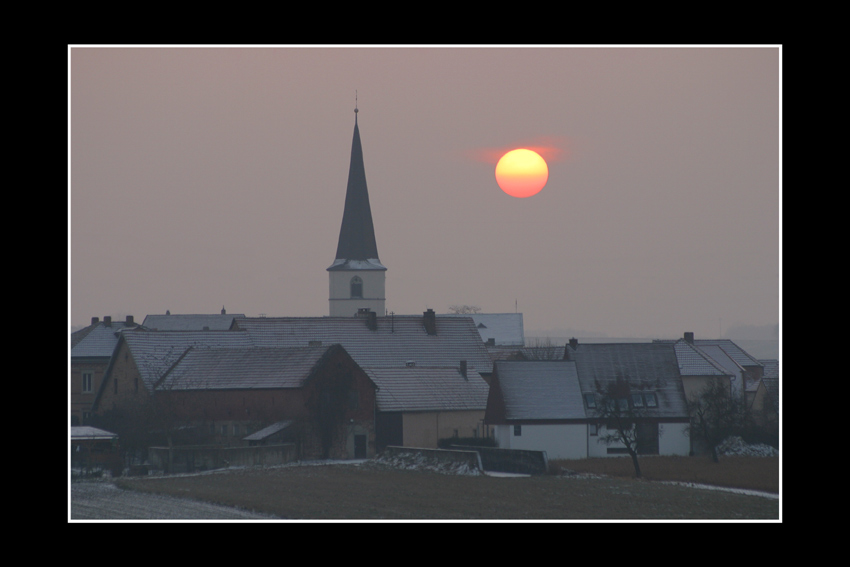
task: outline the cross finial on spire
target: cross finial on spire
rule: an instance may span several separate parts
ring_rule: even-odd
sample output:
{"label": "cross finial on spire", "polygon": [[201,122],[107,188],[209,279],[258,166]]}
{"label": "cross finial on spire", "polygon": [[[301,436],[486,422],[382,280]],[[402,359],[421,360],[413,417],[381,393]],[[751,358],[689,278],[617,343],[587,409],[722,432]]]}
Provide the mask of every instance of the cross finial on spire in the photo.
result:
{"label": "cross finial on spire", "polygon": [[355,110],[354,108],[355,116],[355,122],[357,118],[358,109],[357,100],[357,92],[355,89]]}

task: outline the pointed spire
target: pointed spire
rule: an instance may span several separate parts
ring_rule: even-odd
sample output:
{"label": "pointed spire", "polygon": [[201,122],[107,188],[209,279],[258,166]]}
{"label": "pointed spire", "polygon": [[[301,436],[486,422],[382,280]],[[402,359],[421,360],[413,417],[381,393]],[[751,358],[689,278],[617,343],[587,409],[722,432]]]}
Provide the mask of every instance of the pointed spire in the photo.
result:
{"label": "pointed spire", "polygon": [[[329,269],[342,269],[349,260],[378,260],[378,255],[368,193],[357,117],[358,109],[355,104],[355,121],[351,153],[349,173],[342,225],[340,230],[335,262]],[[371,262],[375,265],[370,269],[386,269],[378,263]]]}

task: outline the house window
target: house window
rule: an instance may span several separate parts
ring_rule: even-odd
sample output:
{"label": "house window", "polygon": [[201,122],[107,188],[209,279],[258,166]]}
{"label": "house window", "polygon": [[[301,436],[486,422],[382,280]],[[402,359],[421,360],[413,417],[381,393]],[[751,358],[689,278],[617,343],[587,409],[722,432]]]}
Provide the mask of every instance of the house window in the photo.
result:
{"label": "house window", "polygon": [[359,392],[354,389],[349,391],[348,399],[348,403],[349,409],[355,410],[359,408]]}
{"label": "house window", "polygon": [[114,381],[114,394],[117,394],[118,392],[118,384],[117,377]]}
{"label": "house window", "polygon": [[522,432],[521,429],[521,425],[515,425],[513,431],[513,435],[516,436],[521,436]]}
{"label": "house window", "polygon": [[82,372],[82,393],[91,393],[93,390],[93,372]]}
{"label": "house window", "polygon": [[363,283],[361,277],[356,276],[351,279],[350,284],[350,292],[351,298],[363,298]]}
{"label": "house window", "polygon": [[228,426],[226,424],[222,424],[224,425],[221,425],[221,436],[226,437],[227,435]]}
{"label": "house window", "polygon": [[592,436],[598,436],[598,424],[592,423],[588,425],[589,435]]}
{"label": "house window", "polygon": [[632,403],[633,407],[637,408],[641,408],[644,407],[643,399],[641,394],[637,393],[638,394],[632,394]]}
{"label": "house window", "polygon": [[656,394],[653,392],[649,392],[644,394],[644,398],[646,407],[656,408],[658,404]]}
{"label": "house window", "polygon": [[589,409],[594,409],[596,408],[596,404],[594,394],[590,393],[592,394],[584,394],[584,398],[586,406]]}

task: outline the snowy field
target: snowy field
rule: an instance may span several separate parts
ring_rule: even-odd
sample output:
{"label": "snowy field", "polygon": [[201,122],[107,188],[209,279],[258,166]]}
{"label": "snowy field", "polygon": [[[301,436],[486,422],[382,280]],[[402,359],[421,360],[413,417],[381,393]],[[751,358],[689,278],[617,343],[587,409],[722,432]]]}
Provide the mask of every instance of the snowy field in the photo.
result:
{"label": "snowy field", "polygon": [[275,517],[229,507],[167,496],[140,493],[121,489],[106,481],[97,482],[77,482],[71,484],[70,520],[252,520],[269,520]]}

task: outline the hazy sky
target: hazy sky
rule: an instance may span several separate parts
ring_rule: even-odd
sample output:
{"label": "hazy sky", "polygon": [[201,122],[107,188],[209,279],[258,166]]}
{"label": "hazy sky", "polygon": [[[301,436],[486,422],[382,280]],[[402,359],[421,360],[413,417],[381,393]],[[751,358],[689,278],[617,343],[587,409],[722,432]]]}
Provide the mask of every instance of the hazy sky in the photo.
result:
{"label": "hazy sky", "polygon": [[[686,330],[708,339],[734,325],[776,325],[780,316],[780,47],[483,47],[477,48],[369,47],[70,47],[69,323],[84,326],[92,317],[180,313],[243,313],[250,316],[320,316],[328,314],[328,267],[333,263],[342,216],[354,123],[355,90],[366,174],[380,259],[386,267],[386,308],[397,313],[446,312],[452,304],[474,304],[489,312],[522,312],[528,336],[565,329],[620,336],[678,338]],[[519,147],[537,147],[549,162],[549,182],[539,194],[524,200],[505,195],[496,184],[494,172],[499,153]]]}

